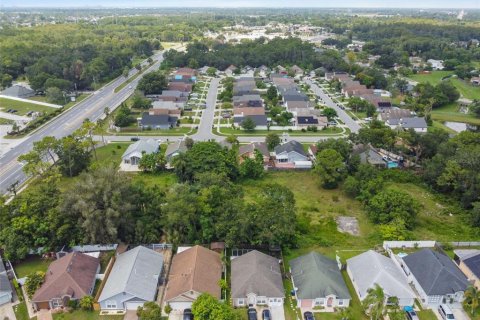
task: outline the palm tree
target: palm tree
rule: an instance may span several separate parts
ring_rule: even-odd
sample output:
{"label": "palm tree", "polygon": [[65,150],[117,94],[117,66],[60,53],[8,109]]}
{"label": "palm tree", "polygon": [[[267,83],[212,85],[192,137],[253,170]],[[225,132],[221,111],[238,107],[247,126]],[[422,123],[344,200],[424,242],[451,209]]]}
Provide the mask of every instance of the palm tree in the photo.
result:
{"label": "palm tree", "polygon": [[377,320],[381,319],[385,310],[385,295],[382,287],[375,283],[375,287],[368,289],[368,293],[363,302],[363,306],[366,314],[369,315],[371,320]]}
{"label": "palm tree", "polygon": [[480,292],[476,287],[472,286],[471,286],[465,291],[464,298],[465,298],[464,302],[465,306],[467,306],[471,308],[470,314],[474,317],[476,310],[479,306],[480,300]]}

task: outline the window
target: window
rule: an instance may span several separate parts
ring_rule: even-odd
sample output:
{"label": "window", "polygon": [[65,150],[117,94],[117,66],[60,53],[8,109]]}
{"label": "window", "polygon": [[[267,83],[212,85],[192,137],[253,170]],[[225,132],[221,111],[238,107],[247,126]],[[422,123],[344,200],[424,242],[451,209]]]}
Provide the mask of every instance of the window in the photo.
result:
{"label": "window", "polygon": [[106,302],[106,308],[109,309],[116,309],[117,307],[116,301],[108,300]]}
{"label": "window", "polygon": [[344,303],[343,300],[339,299],[341,300],[338,300],[338,304],[339,306],[343,306]]}
{"label": "window", "polygon": [[244,305],[244,299],[238,299],[238,305]]}
{"label": "window", "polygon": [[316,299],[315,302],[315,306],[323,306],[324,304],[325,303],[323,298],[319,299]]}

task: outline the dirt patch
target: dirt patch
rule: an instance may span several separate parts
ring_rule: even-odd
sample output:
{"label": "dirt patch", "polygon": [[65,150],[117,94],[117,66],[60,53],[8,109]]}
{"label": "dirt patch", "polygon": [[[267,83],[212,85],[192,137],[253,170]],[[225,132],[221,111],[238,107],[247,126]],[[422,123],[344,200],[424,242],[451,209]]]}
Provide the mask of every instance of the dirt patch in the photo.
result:
{"label": "dirt patch", "polygon": [[343,216],[339,216],[334,220],[336,220],[338,232],[347,233],[355,236],[359,236],[360,234],[359,226],[357,218],[353,217]]}

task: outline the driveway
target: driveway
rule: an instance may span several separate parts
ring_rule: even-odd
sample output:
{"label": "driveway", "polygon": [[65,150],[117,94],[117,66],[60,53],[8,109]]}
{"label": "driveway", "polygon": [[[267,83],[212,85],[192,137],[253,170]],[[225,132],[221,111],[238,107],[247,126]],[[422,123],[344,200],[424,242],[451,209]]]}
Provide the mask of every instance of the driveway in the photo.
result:
{"label": "driveway", "polygon": [[0,319],[3,320],[5,319],[14,320],[16,319],[11,303],[8,303],[0,307]]}
{"label": "driveway", "polygon": [[51,314],[50,310],[40,310],[37,314],[37,320],[53,320],[52,314]]}
{"label": "driveway", "polygon": [[138,317],[136,313],[136,310],[127,310],[123,320],[138,320]]}
{"label": "driveway", "polygon": [[270,307],[271,315],[272,315],[272,319],[277,320],[285,320],[285,315],[283,306],[276,306],[274,307]]}

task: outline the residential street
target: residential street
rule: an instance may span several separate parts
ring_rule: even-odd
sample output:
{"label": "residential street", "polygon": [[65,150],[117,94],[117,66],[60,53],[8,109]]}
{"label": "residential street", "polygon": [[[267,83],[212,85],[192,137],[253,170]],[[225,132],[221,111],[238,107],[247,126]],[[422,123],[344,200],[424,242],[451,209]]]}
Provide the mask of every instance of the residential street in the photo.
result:
{"label": "residential street", "polygon": [[212,133],[212,128],[214,124],[214,116],[217,97],[218,86],[220,81],[220,78],[215,78],[211,81],[206,100],[206,107],[202,114],[202,116],[197,133],[191,136],[194,140],[203,141],[211,139],[216,139],[219,137]]}
{"label": "residential street", "polygon": [[[38,141],[47,136],[53,136],[60,138],[70,134],[80,127],[85,119],[96,121],[104,114],[104,110],[108,105],[112,111],[132,94],[138,82],[145,73],[158,69],[160,64],[163,59],[162,53],[158,53],[151,57],[156,63],[117,93],[114,92],[115,88],[121,85],[126,79],[122,76],[116,79],[95,92],[89,97],[70,109],[66,111],[59,116],[24,139],[10,150],[4,153],[0,160],[0,194],[7,193],[7,188],[17,181],[21,183],[25,181],[26,177],[22,170],[22,164],[17,161],[17,157],[28,152],[32,149],[34,141]],[[130,77],[136,74],[138,70],[134,68],[130,71]]]}
{"label": "residential street", "polygon": [[321,88],[309,79],[304,80],[311,88],[314,93],[323,100],[323,103],[328,107],[335,109],[340,120],[344,122],[348,127],[352,133],[358,133],[358,131],[361,127],[357,122],[353,120],[350,116],[335,103],[333,101]]}

